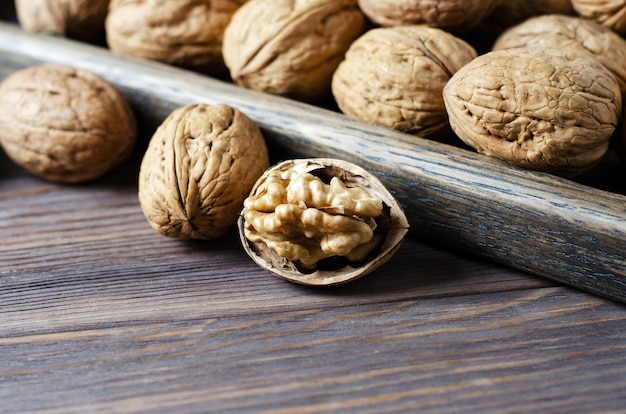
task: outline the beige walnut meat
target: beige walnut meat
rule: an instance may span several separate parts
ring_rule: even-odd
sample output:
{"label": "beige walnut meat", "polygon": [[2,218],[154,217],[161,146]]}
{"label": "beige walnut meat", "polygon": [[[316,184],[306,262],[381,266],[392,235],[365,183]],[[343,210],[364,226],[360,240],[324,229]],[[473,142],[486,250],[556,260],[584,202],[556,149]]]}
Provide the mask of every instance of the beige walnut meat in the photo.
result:
{"label": "beige walnut meat", "polygon": [[442,94],[443,88],[456,71],[476,57],[476,51],[465,41],[442,30],[421,25],[390,27],[369,30],[352,44],[333,76],[331,88],[339,109],[349,116],[409,133],[431,138],[444,139],[451,135]]}
{"label": "beige walnut meat", "polygon": [[209,1],[189,0],[111,0],[110,9],[106,19],[106,32],[108,47],[114,52],[157,61],[213,75],[221,75],[226,73],[222,55],[223,33],[233,14],[247,0],[213,0]]}
{"label": "beige walnut meat", "polygon": [[222,236],[234,227],[244,199],[257,179],[269,165],[267,148],[260,129],[251,119],[235,108],[224,104],[214,105],[192,104],[174,110],[157,129],[151,139],[140,166],[139,179],[139,199],[143,213],[152,227],[162,235],[182,239],[214,239]]}
{"label": "beige walnut meat", "polygon": [[98,40],[104,35],[104,23],[108,10],[109,0],[15,0],[15,6],[18,20],[22,28],[31,32],[40,32],[64,36],[90,42]]}
{"label": "beige walnut meat", "polygon": [[320,101],[329,97],[332,75],[350,44],[366,30],[366,19],[357,6],[356,0],[255,0],[247,3],[235,12],[224,33],[223,49],[224,59],[234,82],[248,88],[308,102]]}
{"label": "beige walnut meat", "polygon": [[14,72],[0,84],[0,143],[10,158],[33,174],[48,180],[63,183],[78,183],[98,178],[131,156],[137,136],[137,128],[132,110],[122,95],[108,82],[99,76],[87,70],[50,64],[31,67]]}
{"label": "beige walnut meat", "polygon": [[265,172],[257,182],[246,200],[238,222],[243,247],[257,264],[279,277],[298,283],[312,285],[327,285],[348,282],[369,273],[387,261],[399,247],[408,230],[408,223],[399,204],[378,179],[356,165],[336,159],[300,159],[280,162]]}
{"label": "beige walnut meat", "polygon": [[565,176],[577,175],[596,165],[606,153],[610,138],[617,126],[621,113],[621,92],[615,77],[591,55],[568,50],[548,48],[515,48],[490,52],[476,58],[454,75],[444,89],[444,98],[451,125],[459,138],[482,153],[499,158],[525,168],[545,171]]}

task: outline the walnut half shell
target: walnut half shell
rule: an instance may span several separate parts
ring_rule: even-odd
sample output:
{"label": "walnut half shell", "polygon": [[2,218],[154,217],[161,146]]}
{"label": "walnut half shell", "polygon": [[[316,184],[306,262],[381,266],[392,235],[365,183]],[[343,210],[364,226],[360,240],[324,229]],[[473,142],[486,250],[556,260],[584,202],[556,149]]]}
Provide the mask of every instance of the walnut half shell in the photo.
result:
{"label": "walnut half shell", "polygon": [[389,260],[401,245],[408,231],[409,225],[405,215],[397,200],[374,175],[355,165],[341,160],[324,158],[314,158],[282,161],[269,169],[258,179],[245,202],[238,221],[239,235],[245,251],[258,265],[278,277],[295,283],[307,285],[333,285],[351,281],[370,273]]}

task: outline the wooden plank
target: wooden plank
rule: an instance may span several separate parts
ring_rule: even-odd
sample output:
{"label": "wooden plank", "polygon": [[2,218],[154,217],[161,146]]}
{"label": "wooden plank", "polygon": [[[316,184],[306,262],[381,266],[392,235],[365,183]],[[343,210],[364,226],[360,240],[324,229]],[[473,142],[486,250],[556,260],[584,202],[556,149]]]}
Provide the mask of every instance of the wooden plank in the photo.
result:
{"label": "wooden plank", "polygon": [[[475,294],[446,298],[406,299],[373,303],[363,294],[349,306],[330,307],[305,301],[294,308],[259,309],[252,315],[215,312],[209,315],[140,323],[121,318],[118,324],[75,330],[68,321],[66,329],[0,338],[0,396],[3,413],[43,412],[48,413],[117,412],[210,412],[305,413],[338,411],[371,413],[390,412],[619,412],[626,401],[624,355],[626,344],[625,315],[621,306],[562,287],[488,294]],[[76,306],[72,311],[77,314],[83,310]]]}
{"label": "wooden plank", "polygon": [[230,84],[164,65],[111,54],[104,49],[54,37],[26,34],[10,23],[1,23],[0,28],[0,73],[4,76],[21,67],[43,62],[72,65],[92,70],[112,82],[128,97],[147,131],[154,127],[175,107],[194,102],[216,103],[223,102],[238,107],[261,126],[275,157],[315,156],[332,156],[354,162],[378,175],[399,199],[407,211],[415,237],[479,254],[505,264],[620,301],[626,301],[626,196],[599,190],[544,174],[524,171],[467,151],[353,120],[331,111],[239,88]]}

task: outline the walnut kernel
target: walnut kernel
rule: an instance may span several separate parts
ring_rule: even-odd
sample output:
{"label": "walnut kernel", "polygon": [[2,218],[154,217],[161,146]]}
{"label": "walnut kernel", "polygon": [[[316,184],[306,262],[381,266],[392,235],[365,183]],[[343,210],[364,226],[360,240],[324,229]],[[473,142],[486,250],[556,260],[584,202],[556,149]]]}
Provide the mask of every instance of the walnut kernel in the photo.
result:
{"label": "walnut kernel", "polygon": [[0,85],[0,143],[10,158],[33,174],[51,181],[66,183],[78,183],[98,178],[129,157],[133,151],[137,135],[137,128],[132,110],[122,95],[109,83],[97,75],[87,70],[50,64],[45,64],[20,70],[11,74]]}
{"label": "walnut kernel", "polygon": [[568,50],[545,48],[516,48],[490,52],[478,57],[457,72],[444,89],[444,98],[451,125],[459,138],[479,152],[499,158],[525,168],[545,171],[564,176],[577,175],[593,167],[604,157],[621,115],[621,91],[615,78],[602,64],[588,54]]}
{"label": "walnut kernel", "polygon": [[284,161],[267,170],[254,186],[244,205],[239,221],[240,237],[245,250],[257,264],[279,277],[298,283],[312,285],[327,285],[348,282],[369,273],[387,261],[400,246],[408,230],[408,223],[399,204],[377,178],[351,163],[332,159],[302,159]]}
{"label": "walnut kernel", "polygon": [[149,143],[141,164],[139,175],[139,199],[143,213],[150,224],[159,234],[180,239],[214,239],[222,236],[234,227],[244,199],[257,179],[269,165],[268,152],[262,133],[253,121],[237,109],[224,104],[215,105],[191,104],[174,110],[156,130]]}

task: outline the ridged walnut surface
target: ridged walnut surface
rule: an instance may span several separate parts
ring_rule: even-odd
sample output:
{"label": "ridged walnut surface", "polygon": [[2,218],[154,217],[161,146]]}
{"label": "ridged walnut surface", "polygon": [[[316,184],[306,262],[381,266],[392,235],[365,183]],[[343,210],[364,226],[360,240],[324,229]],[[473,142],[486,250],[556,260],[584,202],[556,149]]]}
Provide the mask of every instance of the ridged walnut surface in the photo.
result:
{"label": "ridged walnut surface", "polygon": [[622,35],[626,35],[626,0],[571,0],[572,5],[577,14],[583,17],[594,20]]}
{"label": "ridged walnut surface", "polygon": [[371,29],[353,43],[333,76],[332,87],[333,96],[342,112],[348,115],[365,121],[387,126],[401,131],[426,137],[442,139],[451,135],[442,94],[442,89],[456,71],[476,57],[476,52],[468,43],[442,30],[421,25]]}
{"label": "ridged walnut surface", "polygon": [[17,163],[35,175],[51,181],[66,183],[78,183],[98,178],[126,159],[132,152],[137,136],[137,129],[133,113],[125,99],[108,81],[87,70],[51,64],[33,66],[17,71],[4,80],[0,87],[0,143],[8,155]]}
{"label": "ridged walnut surface", "polygon": [[150,0],[112,0],[106,22],[106,30],[108,46],[114,52],[159,61],[209,74],[220,75],[227,73],[222,56],[222,47],[223,33],[233,14],[246,0],[213,0],[209,1],[189,0]]}
{"label": "ridged walnut surface", "polygon": [[235,13],[224,34],[223,52],[225,62],[232,78],[238,84],[248,88],[311,102],[323,100],[330,96],[330,86],[332,75],[350,44],[366,30],[366,18],[358,8],[356,0],[255,0],[244,5]]}
{"label": "ridged walnut surface", "polygon": [[234,226],[243,201],[257,179],[269,165],[267,148],[259,127],[245,115],[233,107],[221,104],[215,105],[192,104],[174,110],[161,124],[151,139],[141,164],[139,175],[139,199],[143,213],[152,227],[163,235],[183,239],[214,239],[222,236]]}
{"label": "ridged walnut surface", "polygon": [[621,116],[621,93],[617,82],[612,74],[594,58],[589,55],[560,49],[535,49],[517,48],[491,52],[478,57],[456,73],[444,89],[444,98],[453,129],[464,142],[482,153],[502,159],[522,167],[568,176],[579,174],[597,164],[607,152],[610,138]]}

